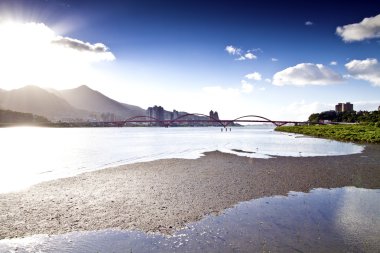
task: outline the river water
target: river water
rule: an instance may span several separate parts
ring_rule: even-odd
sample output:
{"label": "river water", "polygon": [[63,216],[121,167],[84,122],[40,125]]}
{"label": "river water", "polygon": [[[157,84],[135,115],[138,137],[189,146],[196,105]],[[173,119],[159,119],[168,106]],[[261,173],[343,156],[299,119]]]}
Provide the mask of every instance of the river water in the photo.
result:
{"label": "river water", "polygon": [[[59,235],[36,235],[23,238],[7,239],[0,240],[0,252],[172,252],[380,252],[380,190],[374,190],[351,187],[331,189],[315,189],[308,193],[291,192],[286,196],[266,197],[240,203],[216,216],[210,214],[199,221],[188,224],[182,229],[169,236],[158,234],[147,234],[139,231],[103,230],[99,231],[75,232]],[[205,152],[217,150],[243,156],[270,159],[274,156],[323,156],[352,154],[363,152],[364,146],[308,137],[300,135],[274,132],[273,127],[263,126],[254,127],[235,127],[226,132],[217,127],[195,128],[44,128],[25,127],[5,128],[0,129],[0,193],[20,190],[39,182],[56,178],[72,176],[80,173],[123,164],[169,158],[196,159]]]}
{"label": "river water", "polygon": [[8,192],[23,189],[38,182],[76,175],[80,173],[123,164],[169,158],[177,158],[194,159],[200,157],[205,152],[218,150],[239,155],[267,159],[273,156],[318,156],[341,155],[359,153],[363,150],[363,146],[316,138],[311,138],[299,135],[275,132],[271,126],[256,126],[252,127],[235,127],[222,132],[219,127],[148,128],[144,127],[124,128],[50,128],[28,127],[0,128],[0,193]]}

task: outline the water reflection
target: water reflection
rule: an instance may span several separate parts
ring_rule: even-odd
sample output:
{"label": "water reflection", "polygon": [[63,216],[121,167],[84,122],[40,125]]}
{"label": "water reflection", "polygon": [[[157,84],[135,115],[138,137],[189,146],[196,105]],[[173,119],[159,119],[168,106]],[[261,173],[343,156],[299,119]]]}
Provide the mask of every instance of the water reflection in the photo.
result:
{"label": "water reflection", "polygon": [[198,222],[193,223],[171,236],[166,236],[158,234],[147,234],[135,231],[127,231],[109,230],[90,232],[77,232],[53,236],[39,235],[21,239],[0,240],[0,252],[128,252],[264,252],[375,252],[380,251],[380,190],[372,190],[349,187],[331,189],[316,189],[308,193],[291,192],[287,197],[280,196],[263,198],[241,203],[234,207],[226,210],[220,216],[209,216]]}

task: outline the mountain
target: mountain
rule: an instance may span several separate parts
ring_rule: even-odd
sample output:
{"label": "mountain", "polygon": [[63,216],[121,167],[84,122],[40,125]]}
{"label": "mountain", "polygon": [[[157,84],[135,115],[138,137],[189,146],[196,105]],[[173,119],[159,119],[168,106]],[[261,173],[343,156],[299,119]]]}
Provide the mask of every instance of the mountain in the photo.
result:
{"label": "mountain", "polygon": [[0,109],[9,110],[40,115],[46,117],[50,120],[55,121],[107,121],[124,120],[130,117],[147,114],[145,110],[137,106],[121,103],[110,98],[84,85],[77,88],[64,90],[57,90],[51,89],[47,90],[34,86],[28,86],[18,89],[8,91],[0,89]]}
{"label": "mountain", "polygon": [[[57,89],[53,91],[56,95],[63,99],[76,108],[92,112],[103,114],[102,118],[105,118],[104,114],[113,114],[115,120],[123,120],[134,116],[143,115],[147,114],[145,110],[137,106],[121,103],[108,97],[97,91],[92,89],[85,85],[72,89],[58,91]],[[110,120],[109,118],[104,120]]]}
{"label": "mountain", "polygon": [[27,113],[31,113],[39,115],[44,116],[52,120],[59,120],[67,118],[73,119],[74,118],[84,118],[89,116],[88,112],[75,108],[63,99],[54,94],[36,86],[27,86],[22,88],[9,91],[2,90],[0,93],[0,108],[15,111]]}

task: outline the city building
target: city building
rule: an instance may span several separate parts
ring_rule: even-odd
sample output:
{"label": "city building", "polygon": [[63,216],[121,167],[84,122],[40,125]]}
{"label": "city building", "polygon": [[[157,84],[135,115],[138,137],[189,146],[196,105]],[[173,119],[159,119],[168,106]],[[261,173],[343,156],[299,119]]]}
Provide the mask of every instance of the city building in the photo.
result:
{"label": "city building", "polygon": [[349,112],[353,111],[353,104],[349,103],[351,102],[347,102],[345,103],[339,103],[336,105],[335,106],[335,111],[338,112]]}
{"label": "city building", "polygon": [[[166,125],[175,126],[218,126],[219,124],[217,121],[219,120],[219,116],[217,111],[210,111],[209,116],[215,120],[215,122],[210,122],[210,120],[206,117],[201,114],[189,114],[186,112],[180,112],[176,110],[171,111],[167,111],[161,106],[156,105],[152,107],[149,107],[146,112],[146,116],[150,117],[151,122],[146,125],[155,126],[168,126]],[[179,118],[179,121],[175,120]],[[157,120],[157,122],[154,121]]]}
{"label": "city building", "polygon": [[[165,119],[164,116],[164,108],[161,106],[156,106],[156,105],[153,107],[149,107],[147,110],[147,116],[158,120],[161,121]],[[153,124],[156,125],[158,124]]]}
{"label": "city building", "polygon": [[177,119],[180,115],[178,111],[177,110],[173,110],[173,112],[171,114],[171,120]]}
{"label": "city building", "polygon": [[210,118],[212,118],[216,120],[219,120],[218,112],[216,110],[215,113],[212,109],[209,113]]}

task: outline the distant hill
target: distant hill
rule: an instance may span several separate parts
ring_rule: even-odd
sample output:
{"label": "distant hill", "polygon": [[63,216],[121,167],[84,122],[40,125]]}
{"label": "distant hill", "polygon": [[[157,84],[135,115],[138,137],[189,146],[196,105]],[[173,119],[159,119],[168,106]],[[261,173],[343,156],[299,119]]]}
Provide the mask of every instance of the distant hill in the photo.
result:
{"label": "distant hill", "polygon": [[63,99],[76,108],[92,112],[96,112],[104,115],[107,114],[114,114],[115,120],[122,120],[131,117],[139,115],[145,115],[146,111],[140,107],[127,104],[121,103],[108,97],[97,91],[93,90],[85,85],[79,86],[81,87],[66,90],[54,91],[55,94]]}
{"label": "distant hill", "polygon": [[24,113],[7,110],[1,110],[0,108],[0,124],[5,124],[3,123],[10,124],[17,124],[42,123],[49,123],[49,121],[44,117],[36,115],[29,113]]}
{"label": "distant hill", "polygon": [[36,86],[27,86],[22,88],[9,91],[4,91],[4,90],[0,92],[0,108],[5,110],[9,110],[40,115],[48,118],[53,120],[57,120],[67,118],[83,118],[88,117],[89,113],[82,110],[77,109],[72,106],[63,99],[50,92]]}
{"label": "distant hill", "polygon": [[140,115],[145,115],[146,111],[140,107],[118,102],[84,85],[77,88],[65,90],[55,90],[51,89],[47,90],[34,86],[28,86],[18,89],[8,91],[0,89],[0,109],[9,110],[26,113],[30,113],[43,116],[53,121],[106,121],[123,120],[129,117]]}

